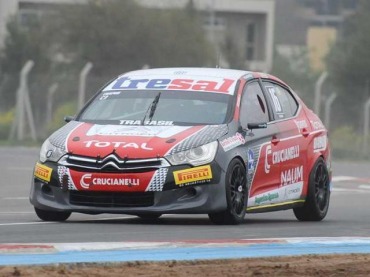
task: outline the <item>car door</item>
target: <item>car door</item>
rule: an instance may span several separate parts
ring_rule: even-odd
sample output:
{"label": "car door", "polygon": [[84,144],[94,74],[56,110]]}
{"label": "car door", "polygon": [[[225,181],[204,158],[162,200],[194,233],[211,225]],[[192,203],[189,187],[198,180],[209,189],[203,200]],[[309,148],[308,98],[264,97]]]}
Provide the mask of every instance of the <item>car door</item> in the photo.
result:
{"label": "car door", "polygon": [[304,111],[299,106],[298,102],[288,88],[282,86],[274,82],[263,81],[263,86],[267,95],[268,100],[271,104],[274,118],[274,124],[277,128],[278,132],[274,139],[276,146],[275,152],[272,153],[272,162],[280,167],[280,179],[278,192],[281,202],[288,202],[293,200],[297,200],[301,197],[305,173],[307,151],[308,137],[310,130],[309,123],[306,118]]}
{"label": "car door", "polygon": [[247,169],[248,174],[247,178],[249,190],[248,206],[248,210],[252,210],[259,206],[273,202],[275,195],[269,193],[276,189],[280,183],[280,175],[279,166],[271,162],[271,153],[276,152],[276,145],[272,142],[273,138],[277,136],[278,130],[275,124],[271,124],[271,112],[268,105],[260,83],[257,79],[247,83],[243,91],[240,108],[240,123],[243,129],[246,130],[246,141],[248,158]]}

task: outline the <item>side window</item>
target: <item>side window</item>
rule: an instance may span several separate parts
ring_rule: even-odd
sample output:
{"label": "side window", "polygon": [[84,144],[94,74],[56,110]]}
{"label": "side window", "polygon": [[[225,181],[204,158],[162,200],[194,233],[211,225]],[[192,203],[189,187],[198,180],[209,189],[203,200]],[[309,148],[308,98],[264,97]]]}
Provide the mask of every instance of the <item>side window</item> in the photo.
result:
{"label": "side window", "polygon": [[271,101],[276,120],[277,119],[283,119],[288,118],[294,116],[298,108],[297,102],[290,92],[286,89],[278,85],[272,83],[264,82],[264,85],[267,92]]}
{"label": "side window", "polygon": [[264,96],[261,88],[258,82],[254,82],[247,85],[244,89],[242,98],[241,102],[240,117],[241,126],[246,127],[248,123],[263,123],[269,121],[268,110]]}

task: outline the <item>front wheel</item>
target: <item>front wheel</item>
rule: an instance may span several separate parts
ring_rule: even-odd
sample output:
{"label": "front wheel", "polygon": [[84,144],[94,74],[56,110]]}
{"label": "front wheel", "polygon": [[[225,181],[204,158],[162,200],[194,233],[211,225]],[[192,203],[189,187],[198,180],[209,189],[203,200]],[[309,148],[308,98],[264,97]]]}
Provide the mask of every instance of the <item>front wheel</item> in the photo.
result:
{"label": "front wheel", "polygon": [[246,175],[246,170],[242,162],[237,159],[233,159],[229,165],[227,170],[225,180],[227,204],[227,209],[221,212],[213,213],[208,214],[211,221],[216,224],[237,224],[241,223],[244,219],[246,211],[248,192],[247,188]]}
{"label": "front wheel", "polygon": [[41,220],[46,221],[64,221],[68,219],[70,217],[71,213],[72,212],[67,212],[49,211],[40,209],[35,207],[34,209],[37,215]]}
{"label": "front wheel", "polygon": [[303,207],[295,208],[293,210],[295,215],[298,220],[303,221],[320,221],[325,218],[328,211],[329,206],[330,194],[330,184],[329,175],[326,164],[322,158],[319,158],[315,164],[310,174],[309,179],[308,195],[307,196],[306,201]]}

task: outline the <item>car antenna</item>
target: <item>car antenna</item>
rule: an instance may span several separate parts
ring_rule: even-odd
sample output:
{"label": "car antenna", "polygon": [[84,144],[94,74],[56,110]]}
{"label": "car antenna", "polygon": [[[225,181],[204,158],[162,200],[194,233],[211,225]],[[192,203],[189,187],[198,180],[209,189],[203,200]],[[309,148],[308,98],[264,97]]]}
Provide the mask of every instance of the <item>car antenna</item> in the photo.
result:
{"label": "car antenna", "polygon": [[218,51],[217,58],[216,68],[221,68],[220,65],[221,53],[219,52]]}

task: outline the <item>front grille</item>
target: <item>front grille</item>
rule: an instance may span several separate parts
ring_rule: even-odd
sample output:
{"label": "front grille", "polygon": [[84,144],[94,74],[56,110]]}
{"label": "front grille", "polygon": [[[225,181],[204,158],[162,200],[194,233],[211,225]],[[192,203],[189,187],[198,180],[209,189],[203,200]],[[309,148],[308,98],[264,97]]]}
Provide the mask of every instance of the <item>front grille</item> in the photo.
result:
{"label": "front grille", "polygon": [[97,207],[110,207],[114,208],[123,207],[146,207],[154,205],[154,192],[132,192],[128,193],[116,192],[110,192],[88,191],[70,191],[69,200],[70,204],[82,206]]}
{"label": "front grille", "polygon": [[104,172],[122,172],[156,170],[160,168],[166,167],[170,166],[168,162],[163,158],[139,159],[123,159],[119,157],[115,154],[111,154],[103,158],[98,157],[96,158],[82,156],[72,155],[67,155],[60,160],[59,163],[64,166],[77,170],[87,171]]}

